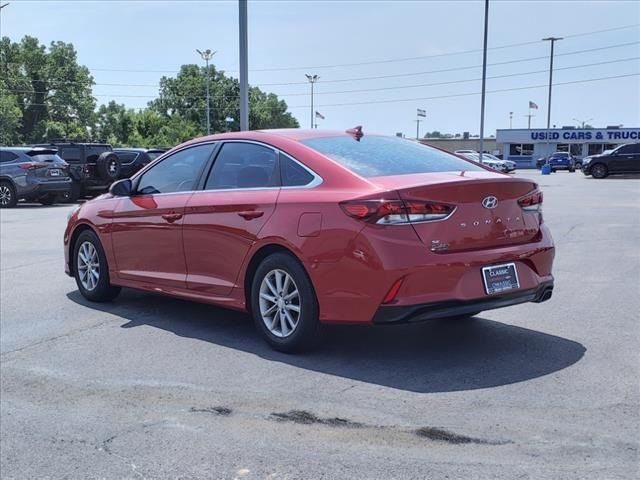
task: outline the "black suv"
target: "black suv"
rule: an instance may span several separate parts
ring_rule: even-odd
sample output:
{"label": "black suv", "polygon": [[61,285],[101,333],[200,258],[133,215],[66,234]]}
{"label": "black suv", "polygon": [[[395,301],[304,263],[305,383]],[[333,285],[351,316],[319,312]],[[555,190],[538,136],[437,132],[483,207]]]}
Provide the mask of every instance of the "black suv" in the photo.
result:
{"label": "black suv", "polygon": [[109,144],[103,143],[78,142],[66,140],[54,140],[50,143],[34,145],[37,146],[57,149],[58,155],[69,164],[70,175],[73,180],[68,200],[74,201],[91,193],[104,192],[115,181],[121,178],[121,162]]}
{"label": "black suv", "polygon": [[585,157],[583,161],[583,173],[598,179],[604,178],[609,175],[635,173],[640,173],[640,143],[634,143],[620,146],[608,154],[603,154]]}
{"label": "black suv", "polygon": [[121,177],[124,178],[130,177],[153,160],[154,160],[168,150],[167,148],[116,148],[112,151],[116,153],[120,161],[121,167]]}

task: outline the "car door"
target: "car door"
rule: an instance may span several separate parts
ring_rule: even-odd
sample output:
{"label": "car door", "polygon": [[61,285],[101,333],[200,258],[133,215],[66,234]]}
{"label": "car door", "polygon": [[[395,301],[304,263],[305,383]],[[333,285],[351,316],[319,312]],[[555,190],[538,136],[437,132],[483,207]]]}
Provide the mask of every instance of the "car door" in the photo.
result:
{"label": "car door", "polygon": [[214,150],[216,144],[208,143],[185,148],[171,155],[147,170],[134,181],[134,194],[130,197],[121,198],[113,213],[112,243],[118,275],[123,279],[176,288],[186,288],[186,268],[182,238],[182,228],[185,206],[199,181],[204,169]]}
{"label": "car door", "polygon": [[633,172],[640,172],[640,143],[628,144],[621,147],[615,151],[615,154],[611,156],[609,171],[612,173],[618,172],[622,173]]}
{"label": "car door", "polygon": [[227,296],[236,284],[241,266],[249,250],[256,240],[259,233],[273,213],[279,193],[278,151],[266,145],[243,141],[228,141],[222,145],[205,180],[202,191],[196,192],[187,202],[183,227],[183,234],[187,273],[187,287],[203,294],[215,296]]}

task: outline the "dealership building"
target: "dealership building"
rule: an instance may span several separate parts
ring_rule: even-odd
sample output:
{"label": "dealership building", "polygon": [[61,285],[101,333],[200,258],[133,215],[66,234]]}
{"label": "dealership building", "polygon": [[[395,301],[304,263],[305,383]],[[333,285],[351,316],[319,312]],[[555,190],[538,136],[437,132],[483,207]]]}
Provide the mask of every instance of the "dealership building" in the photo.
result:
{"label": "dealership building", "polygon": [[504,158],[515,161],[520,168],[535,167],[535,160],[559,151],[568,152],[577,157],[582,158],[587,156],[599,154],[608,149],[612,149],[622,144],[640,142],[640,128],[628,128],[610,127],[602,129],[598,128],[589,128],[583,129],[571,127],[565,127],[558,129],[499,129],[496,133],[496,143]]}
{"label": "dealership building", "polygon": [[[565,127],[557,129],[498,129],[495,137],[485,138],[484,143],[485,152],[501,155],[505,159],[516,161],[518,168],[534,168],[536,160],[558,151],[569,152],[576,157],[580,158],[601,153],[605,150],[612,149],[622,144],[640,142],[640,128],[623,128],[619,127],[597,128],[586,128]],[[421,143],[432,145],[450,151],[467,149],[479,151],[480,147],[480,138],[465,136],[454,138],[430,138],[420,139]]]}

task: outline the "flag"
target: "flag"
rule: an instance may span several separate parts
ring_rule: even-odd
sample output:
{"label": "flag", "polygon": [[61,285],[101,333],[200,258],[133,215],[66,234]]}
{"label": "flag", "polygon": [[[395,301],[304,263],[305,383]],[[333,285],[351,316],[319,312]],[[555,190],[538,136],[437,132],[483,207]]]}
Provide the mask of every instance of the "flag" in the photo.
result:
{"label": "flag", "polygon": [[322,114],[317,111],[315,111],[315,117],[316,119],[320,118],[318,119],[323,119],[324,121],[325,117],[325,116],[322,115]]}
{"label": "flag", "polygon": [[422,109],[417,109],[417,116],[420,117],[426,117],[426,110]]}
{"label": "flag", "polygon": [[529,101],[529,108],[532,109],[538,109],[538,105],[535,103],[531,101]]}

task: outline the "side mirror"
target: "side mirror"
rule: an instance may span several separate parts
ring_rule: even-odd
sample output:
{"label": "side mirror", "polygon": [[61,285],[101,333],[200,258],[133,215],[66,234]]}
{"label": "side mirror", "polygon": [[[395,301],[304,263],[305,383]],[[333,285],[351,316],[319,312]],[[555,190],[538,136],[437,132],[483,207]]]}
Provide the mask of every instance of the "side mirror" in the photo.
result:
{"label": "side mirror", "polygon": [[131,196],[133,188],[133,185],[131,179],[125,179],[119,180],[115,182],[110,186],[109,191],[112,195],[117,196]]}

